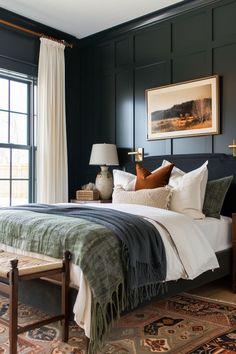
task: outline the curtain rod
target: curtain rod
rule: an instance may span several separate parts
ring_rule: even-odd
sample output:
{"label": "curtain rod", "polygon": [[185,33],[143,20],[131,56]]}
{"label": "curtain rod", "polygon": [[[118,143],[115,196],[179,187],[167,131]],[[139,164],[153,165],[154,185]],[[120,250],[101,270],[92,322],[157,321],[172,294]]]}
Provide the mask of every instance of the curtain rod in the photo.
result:
{"label": "curtain rod", "polygon": [[53,37],[46,35],[42,33],[36,32],[23,27],[19,26],[7,21],[0,19],[0,23],[1,23],[7,26],[21,31],[32,35],[38,37],[48,38],[49,39],[56,42],[61,43],[65,45],[65,47],[73,48],[73,44],[71,43],[69,43],[64,40],[59,40]]}

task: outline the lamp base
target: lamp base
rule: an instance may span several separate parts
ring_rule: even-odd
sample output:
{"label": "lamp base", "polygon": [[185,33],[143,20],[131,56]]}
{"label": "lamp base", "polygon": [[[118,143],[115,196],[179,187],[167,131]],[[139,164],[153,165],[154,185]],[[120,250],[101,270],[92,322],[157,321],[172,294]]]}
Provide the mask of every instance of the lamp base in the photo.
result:
{"label": "lamp base", "polygon": [[101,166],[101,170],[97,175],[95,183],[96,189],[99,191],[100,199],[105,200],[111,199],[112,192],[113,188],[113,181],[112,174],[108,171],[108,167],[106,166]]}

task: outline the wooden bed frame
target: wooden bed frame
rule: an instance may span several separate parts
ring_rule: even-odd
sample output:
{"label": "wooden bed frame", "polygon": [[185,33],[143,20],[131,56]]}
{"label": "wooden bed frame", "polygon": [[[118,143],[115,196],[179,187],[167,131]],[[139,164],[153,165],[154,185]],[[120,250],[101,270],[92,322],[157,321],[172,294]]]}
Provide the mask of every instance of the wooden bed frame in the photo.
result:
{"label": "wooden bed frame", "polygon": [[[146,157],[142,163],[142,165],[151,171],[161,165],[163,158],[173,163],[178,167],[186,172],[188,172],[201,166],[208,159],[209,180],[216,179],[234,174],[234,178],[226,197],[222,211],[223,215],[231,216],[233,212],[236,212],[236,159],[231,156],[223,154],[193,154],[189,155],[173,155]],[[20,298],[22,302],[38,307],[48,313],[55,313],[60,306],[58,302],[60,289],[58,285],[38,280],[25,283],[20,290]],[[188,280],[168,281],[167,292],[158,296],[162,299],[181,292],[190,290],[215,280],[231,274],[232,272],[232,249],[216,253],[220,267],[214,271],[208,271],[193,280]],[[70,294],[71,303],[70,316],[73,320],[73,306],[77,292],[75,289],[71,289]],[[135,165],[133,162],[126,165],[126,172],[135,173]],[[43,303],[40,302],[44,299]]]}

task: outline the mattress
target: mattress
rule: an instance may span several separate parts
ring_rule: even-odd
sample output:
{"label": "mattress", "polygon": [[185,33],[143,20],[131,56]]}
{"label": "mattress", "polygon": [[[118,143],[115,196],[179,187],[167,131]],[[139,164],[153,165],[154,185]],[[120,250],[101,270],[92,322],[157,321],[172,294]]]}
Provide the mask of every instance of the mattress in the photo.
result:
{"label": "mattress", "polygon": [[232,219],[229,217],[223,216],[222,215],[220,219],[209,217],[204,218],[206,219],[196,220],[195,221],[197,225],[201,230],[209,242],[215,252],[223,251],[232,247]]}

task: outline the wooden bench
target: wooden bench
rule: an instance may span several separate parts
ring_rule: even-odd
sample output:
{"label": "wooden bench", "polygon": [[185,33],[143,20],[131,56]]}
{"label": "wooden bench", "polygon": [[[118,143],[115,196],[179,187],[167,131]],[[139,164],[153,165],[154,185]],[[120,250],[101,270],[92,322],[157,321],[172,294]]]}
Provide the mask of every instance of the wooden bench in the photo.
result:
{"label": "wooden bench", "polygon": [[[9,296],[9,321],[0,318],[0,321],[4,324],[9,325],[9,337],[10,347],[9,354],[17,354],[17,342],[18,334],[61,320],[62,322],[62,341],[68,342],[69,318],[68,314],[69,310],[69,282],[70,278],[69,263],[71,256],[69,251],[65,252],[63,260],[54,259],[50,260],[45,260],[33,257],[23,256],[13,253],[11,253],[0,250],[0,292]],[[18,326],[18,283],[21,281],[51,276],[56,274],[61,274],[62,281],[61,292],[61,313],[58,315],[52,316],[25,326]]]}

